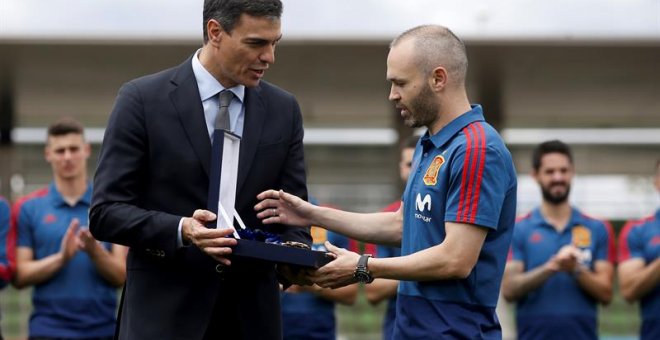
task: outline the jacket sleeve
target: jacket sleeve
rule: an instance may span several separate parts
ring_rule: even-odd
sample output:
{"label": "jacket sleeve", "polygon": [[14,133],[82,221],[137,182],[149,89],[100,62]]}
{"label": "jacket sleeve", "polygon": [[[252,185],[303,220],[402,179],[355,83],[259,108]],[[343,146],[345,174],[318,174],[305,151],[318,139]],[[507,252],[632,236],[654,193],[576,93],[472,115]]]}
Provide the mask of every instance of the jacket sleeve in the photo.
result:
{"label": "jacket sleeve", "polygon": [[106,129],[94,181],[94,191],[90,213],[90,230],[95,237],[100,240],[144,249],[149,248],[157,248],[163,250],[166,256],[173,256],[176,249],[178,223],[182,217],[164,212],[144,209],[139,206],[144,195],[146,179],[149,167],[147,151],[149,147],[146,126],[144,104],[137,86],[132,83],[127,83],[120,89]]}

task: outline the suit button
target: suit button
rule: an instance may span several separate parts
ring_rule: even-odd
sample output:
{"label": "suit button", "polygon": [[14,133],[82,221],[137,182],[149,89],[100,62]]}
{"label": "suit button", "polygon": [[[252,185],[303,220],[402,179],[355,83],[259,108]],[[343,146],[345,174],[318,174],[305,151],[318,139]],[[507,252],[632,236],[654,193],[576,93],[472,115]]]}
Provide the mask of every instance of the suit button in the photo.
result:
{"label": "suit button", "polygon": [[215,270],[218,274],[222,274],[225,270],[225,266],[221,264],[217,264],[215,268]]}

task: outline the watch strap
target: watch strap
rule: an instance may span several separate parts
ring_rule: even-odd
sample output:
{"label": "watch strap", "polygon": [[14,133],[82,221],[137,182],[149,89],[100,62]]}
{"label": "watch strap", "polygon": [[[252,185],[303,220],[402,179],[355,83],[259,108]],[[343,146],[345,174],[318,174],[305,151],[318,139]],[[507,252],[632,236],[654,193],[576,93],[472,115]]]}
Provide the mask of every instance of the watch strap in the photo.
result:
{"label": "watch strap", "polygon": [[363,254],[359,259],[357,265],[358,268],[364,268],[364,270],[367,270],[368,259],[372,257],[372,255],[370,254]]}
{"label": "watch strap", "polygon": [[368,260],[373,256],[369,254],[363,254],[359,259],[354,273],[354,277],[359,281],[357,282],[365,283],[369,283],[373,282],[374,278],[370,273],[368,269]]}

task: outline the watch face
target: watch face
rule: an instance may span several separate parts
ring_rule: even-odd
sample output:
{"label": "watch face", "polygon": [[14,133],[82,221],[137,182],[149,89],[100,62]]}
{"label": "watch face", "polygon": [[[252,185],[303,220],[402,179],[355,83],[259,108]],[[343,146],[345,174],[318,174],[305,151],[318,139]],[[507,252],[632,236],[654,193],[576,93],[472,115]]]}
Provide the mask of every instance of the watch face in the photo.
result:
{"label": "watch face", "polygon": [[363,283],[370,283],[374,280],[373,279],[369,273],[362,271],[356,271],[354,275],[358,282]]}

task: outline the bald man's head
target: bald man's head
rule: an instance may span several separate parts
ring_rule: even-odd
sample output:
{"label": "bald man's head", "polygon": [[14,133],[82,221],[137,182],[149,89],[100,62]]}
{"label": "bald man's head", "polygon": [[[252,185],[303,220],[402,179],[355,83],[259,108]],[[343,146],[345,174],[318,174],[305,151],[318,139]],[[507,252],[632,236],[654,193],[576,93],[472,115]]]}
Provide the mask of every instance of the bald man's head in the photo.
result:
{"label": "bald man's head", "polygon": [[467,54],[463,43],[452,31],[445,27],[437,25],[423,25],[411,29],[404,32],[392,41],[389,48],[392,48],[404,41],[411,39],[415,47],[414,59],[423,74],[428,74],[438,67],[445,68],[450,79],[450,83],[456,86],[464,87],[468,65]]}

